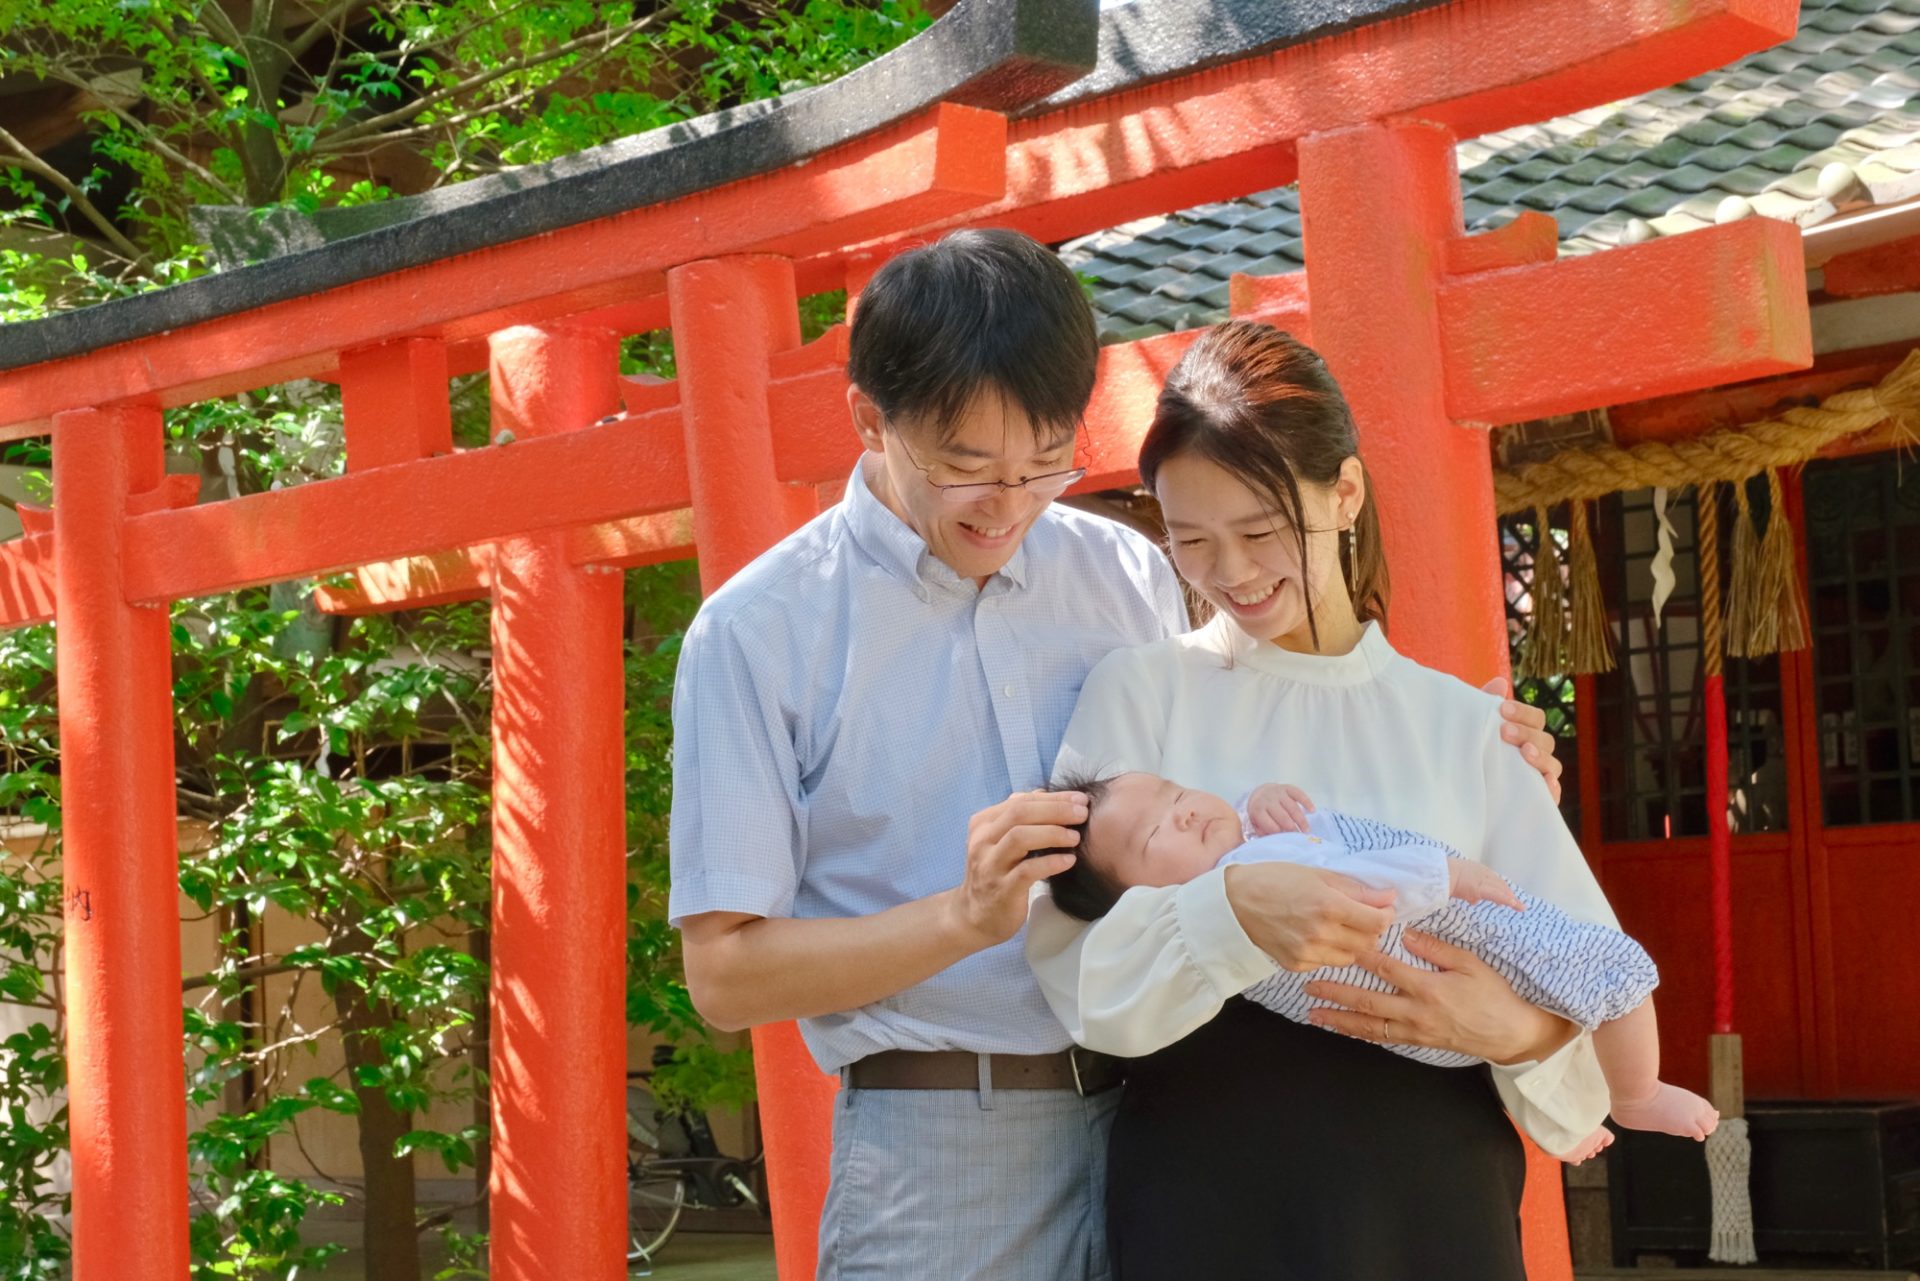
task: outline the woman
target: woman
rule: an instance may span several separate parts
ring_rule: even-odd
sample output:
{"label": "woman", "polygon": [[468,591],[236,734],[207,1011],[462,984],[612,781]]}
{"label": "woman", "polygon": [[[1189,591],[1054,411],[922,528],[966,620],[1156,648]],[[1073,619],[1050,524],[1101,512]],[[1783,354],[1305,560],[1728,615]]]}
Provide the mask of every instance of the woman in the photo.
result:
{"label": "woman", "polygon": [[[1570,1024],[1525,1004],[1483,963],[1429,941],[1423,953],[1442,973],[1379,969],[1402,996],[1322,987],[1351,1011],[1320,1016],[1348,1038],[1291,1023],[1230,995],[1274,967],[1232,924],[1196,905],[1200,882],[1167,890],[1134,890],[1108,918],[1083,930],[1040,898],[1030,919],[1029,954],[1058,1015],[1091,1048],[1137,1055],[1111,1139],[1107,1219],[1117,1281],[1212,1278],[1516,1281],[1523,1277],[1518,1222],[1525,1158],[1501,1103],[1553,1151],[1590,1132],[1605,1112],[1605,1086]],[[1534,770],[1500,740],[1497,700],[1396,654],[1386,640],[1387,573],[1351,417],[1333,379],[1311,350],[1267,327],[1234,321],[1200,339],[1170,375],[1140,457],[1142,479],[1160,500],[1176,569],[1216,616],[1193,634],[1113,654],[1090,674],[1062,747],[1058,770],[1102,774],[1145,769],[1231,796],[1271,780],[1300,785],[1316,802],[1434,835],[1578,917],[1612,923],[1612,914]],[[1354,1037],[1440,1046],[1516,1067],[1441,1069],[1387,1053]]]}

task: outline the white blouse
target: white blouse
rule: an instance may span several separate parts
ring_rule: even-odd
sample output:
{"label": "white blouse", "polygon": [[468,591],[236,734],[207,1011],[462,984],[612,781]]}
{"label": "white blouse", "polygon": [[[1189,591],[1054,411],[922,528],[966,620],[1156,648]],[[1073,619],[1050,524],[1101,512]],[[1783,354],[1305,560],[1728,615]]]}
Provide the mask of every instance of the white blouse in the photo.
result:
{"label": "white blouse", "polygon": [[[1112,653],[1091,670],[1066,733],[1054,775],[1148,771],[1231,798],[1265,782],[1295,783],[1319,805],[1423,832],[1492,867],[1514,884],[1580,919],[1617,927],[1614,915],[1537,772],[1500,735],[1499,699],[1399,655],[1371,623],[1353,652],[1329,656],[1302,655],[1250,639],[1223,616],[1193,633]],[[1117,1055],[1140,1056],[1175,1042],[1213,1018],[1225,1000],[1278,969],[1242,930],[1226,898],[1223,872],[1217,869],[1181,886],[1130,889],[1110,914],[1089,927],[1059,911],[1041,886],[1031,902],[1026,951],[1052,1009],[1080,1044]],[[1492,1069],[1501,1098],[1520,1126],[1549,1152],[1564,1152],[1591,1134],[1608,1114],[1608,1091],[1586,1035],[1545,1060]]]}

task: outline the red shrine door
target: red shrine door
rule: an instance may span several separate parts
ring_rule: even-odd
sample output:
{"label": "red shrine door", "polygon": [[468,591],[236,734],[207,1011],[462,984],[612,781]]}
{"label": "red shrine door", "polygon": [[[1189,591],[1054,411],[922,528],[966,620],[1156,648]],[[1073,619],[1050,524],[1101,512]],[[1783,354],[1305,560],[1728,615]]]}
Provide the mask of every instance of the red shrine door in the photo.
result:
{"label": "red shrine door", "polygon": [[[1860,1098],[1920,1095],[1920,1023],[1895,1013],[1920,1008],[1920,970],[1907,963],[1906,924],[1920,890],[1920,474],[1885,451],[1816,460],[1785,482],[1812,626],[1810,650],[1726,663],[1735,885],[1736,1022],[1744,1035],[1749,1095],[1758,1098]],[[1575,681],[1580,784],[1576,824],[1625,925],[1666,962],[1659,1006],[1664,1042],[1677,1047],[1704,1045],[1712,1014],[1710,943],[1704,925],[1706,835],[1692,494],[1673,495],[1667,510],[1675,534],[1678,586],[1656,626],[1650,600],[1656,517],[1652,492],[1643,489],[1607,501],[1598,524],[1604,591],[1616,609],[1617,671]],[[1674,1080],[1704,1087],[1705,1056],[1674,1054]]]}

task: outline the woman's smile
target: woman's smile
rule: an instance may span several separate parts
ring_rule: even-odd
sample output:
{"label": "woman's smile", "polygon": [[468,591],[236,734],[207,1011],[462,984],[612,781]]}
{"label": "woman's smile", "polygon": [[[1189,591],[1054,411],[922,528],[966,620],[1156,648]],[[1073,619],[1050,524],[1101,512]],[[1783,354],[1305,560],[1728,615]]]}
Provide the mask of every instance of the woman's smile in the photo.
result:
{"label": "woman's smile", "polygon": [[1235,589],[1218,588],[1218,593],[1235,615],[1244,618],[1253,618],[1265,613],[1276,601],[1289,580],[1282,578],[1263,583]]}

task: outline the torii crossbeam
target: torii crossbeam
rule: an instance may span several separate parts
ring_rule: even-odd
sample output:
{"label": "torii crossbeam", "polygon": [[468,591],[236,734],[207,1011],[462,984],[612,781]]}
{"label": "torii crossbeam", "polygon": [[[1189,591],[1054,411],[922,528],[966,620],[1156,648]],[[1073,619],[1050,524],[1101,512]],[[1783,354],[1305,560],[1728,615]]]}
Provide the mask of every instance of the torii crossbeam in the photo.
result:
{"label": "torii crossbeam", "polygon": [[[470,225],[488,201],[171,290],[1,332],[0,440],[53,430],[55,507],[0,550],[0,626],[58,618],[66,875],[94,910],[67,920],[76,1278],[185,1279],[187,1223],[166,605],[179,597],[353,569],[356,582],[326,600],[345,611],[490,596],[496,669],[493,1274],[508,1281],[623,1275],[620,670],[617,567],[697,553],[709,590],[817,510],[819,486],[845,478],[858,446],[844,420],[844,334],[799,343],[798,295],[860,283],[884,256],[947,225],[1007,224],[1053,241],[1149,214],[1301,180],[1310,276],[1235,282],[1235,308],[1312,337],[1348,390],[1381,488],[1400,648],[1475,681],[1504,669],[1505,652],[1487,442],[1478,426],[1796,369],[1811,360],[1797,231],[1758,220],[1561,264],[1538,217],[1471,239],[1462,234],[1454,141],[1644,91],[1791,36],[1797,9],[1789,0],[1469,0],[1305,6],[1145,1],[1098,16],[1090,0],[968,0],[894,59],[942,49],[951,63],[890,79],[904,114],[875,119],[867,91],[853,136],[819,127],[822,98],[805,95],[807,153],[776,156],[741,132],[758,167],[566,221],[533,197],[503,196],[490,241]],[[345,396],[348,475],[287,490],[202,505],[161,471],[161,410],[297,377],[336,378]],[[809,1277],[825,1169],[827,1091],[789,1027],[755,1032],[782,1277]],[[1096,463],[1083,489],[1126,483],[1159,380],[1193,336],[1178,334],[1106,349],[1090,421]],[[447,425],[446,377],[486,366],[507,444],[454,452]],[[1531,1179],[1527,1214],[1532,1276],[1568,1276],[1557,1178]],[[619,384],[617,336],[669,326],[682,377],[667,387]]]}

